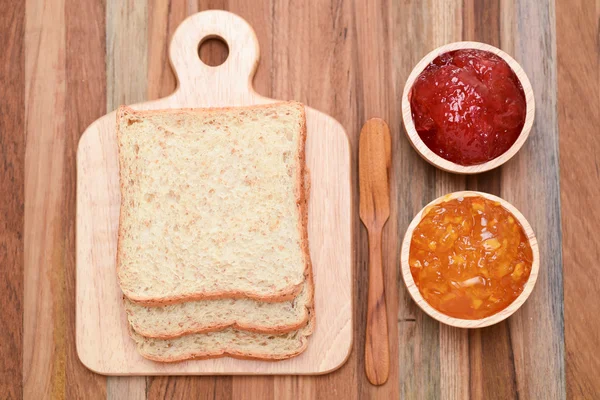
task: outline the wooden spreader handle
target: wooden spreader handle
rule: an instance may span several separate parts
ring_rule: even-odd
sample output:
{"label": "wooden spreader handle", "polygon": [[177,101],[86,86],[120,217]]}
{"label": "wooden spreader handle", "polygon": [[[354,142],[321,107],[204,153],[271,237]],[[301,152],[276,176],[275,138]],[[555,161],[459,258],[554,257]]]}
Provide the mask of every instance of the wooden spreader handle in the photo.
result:
{"label": "wooden spreader handle", "polygon": [[389,217],[390,208],[389,204],[390,200],[388,176],[391,163],[391,140],[389,128],[383,119],[373,118],[366,122],[361,131],[359,142],[359,169],[360,217],[368,231],[369,249],[369,273],[368,302],[365,350],[365,366],[368,379],[373,385],[381,385],[387,381],[389,373],[389,346],[388,327],[383,275],[382,248],[382,235],[383,227]]}
{"label": "wooden spreader handle", "polygon": [[368,299],[366,334],[365,349],[365,367],[367,376],[370,382],[375,385],[381,385],[387,381],[389,373],[389,345],[387,312],[383,276],[382,249],[382,232],[369,232],[369,276]]}

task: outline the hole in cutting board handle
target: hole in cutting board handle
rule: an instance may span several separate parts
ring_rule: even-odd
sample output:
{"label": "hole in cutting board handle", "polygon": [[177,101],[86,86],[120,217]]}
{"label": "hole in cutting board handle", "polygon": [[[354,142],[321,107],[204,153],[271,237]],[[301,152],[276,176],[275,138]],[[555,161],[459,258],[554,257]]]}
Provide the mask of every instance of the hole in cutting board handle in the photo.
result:
{"label": "hole in cutting board handle", "polygon": [[201,61],[208,66],[215,67],[223,64],[227,60],[229,53],[229,48],[226,41],[221,36],[216,35],[206,37],[201,40],[198,46],[198,54]]}

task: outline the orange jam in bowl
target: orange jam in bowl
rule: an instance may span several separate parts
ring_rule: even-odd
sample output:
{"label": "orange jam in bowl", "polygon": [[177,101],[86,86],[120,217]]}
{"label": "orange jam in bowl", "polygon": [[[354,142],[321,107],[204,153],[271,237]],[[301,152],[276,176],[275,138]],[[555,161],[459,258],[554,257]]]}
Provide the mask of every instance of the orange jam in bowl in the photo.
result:
{"label": "orange jam in bowl", "polygon": [[533,254],[527,235],[515,216],[498,202],[479,196],[452,198],[433,205],[424,210],[421,220],[413,231],[408,260],[412,277],[422,296],[431,307],[450,317],[472,320],[485,318],[495,314],[509,306],[523,291],[532,270]]}

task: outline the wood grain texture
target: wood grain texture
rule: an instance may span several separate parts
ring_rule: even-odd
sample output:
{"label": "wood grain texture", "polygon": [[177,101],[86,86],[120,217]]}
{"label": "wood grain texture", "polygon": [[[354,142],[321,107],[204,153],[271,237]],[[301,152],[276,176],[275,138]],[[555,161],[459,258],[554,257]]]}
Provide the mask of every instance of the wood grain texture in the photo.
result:
{"label": "wood grain texture", "polygon": [[107,382],[106,389],[106,400],[119,400],[123,399],[132,400],[143,400],[147,398],[147,392],[146,377],[140,376],[134,377],[125,376],[121,377],[109,377],[105,378]]}
{"label": "wood grain texture", "polygon": [[[542,2],[516,1],[514,9],[519,19],[528,23],[518,23],[516,37],[514,55],[526,72],[531,82],[536,99],[536,121],[526,144],[502,169],[500,196],[514,205],[525,215],[536,233],[540,249],[540,271],[534,292],[520,310],[509,319],[510,341],[513,352],[517,394],[525,398],[565,398],[563,297],[561,237],[558,168],[558,136],[556,90],[556,59],[555,36],[555,17],[553,1]],[[540,332],[544,332],[544,341],[539,340]],[[544,365],[544,369],[534,368],[535,364]]]}
{"label": "wood grain texture", "polygon": [[597,398],[600,394],[600,382],[597,378],[597,373],[600,369],[600,335],[600,321],[592,305],[600,305],[600,263],[600,248],[597,228],[600,224],[600,213],[595,209],[600,195],[600,72],[600,1],[573,1],[558,0],[556,4],[557,8],[558,116],[560,131],[560,166],[564,264],[565,332],[567,391],[568,398],[575,399]]}
{"label": "wood grain texture", "polygon": [[[370,118],[377,117],[387,121],[390,127],[392,163],[399,162],[398,156],[393,150],[400,143],[396,112],[396,96],[393,84],[389,83],[390,66],[393,65],[389,48],[396,41],[395,34],[390,28],[388,16],[393,3],[381,2],[354,2],[352,9],[353,19],[347,29],[343,27],[344,41],[340,43],[354,58],[348,66],[348,76],[352,78],[354,87],[349,88],[349,101],[356,109],[350,109],[354,114],[347,115],[347,123],[354,132],[350,134],[355,151],[355,162],[358,163],[358,153],[359,129]],[[399,178],[393,163],[389,171],[390,203],[390,217],[383,229],[383,276],[387,306],[387,321],[396,321],[398,314],[398,298],[397,273],[399,241],[398,225],[396,217],[399,205],[396,200],[402,190],[397,183]],[[388,325],[390,361],[389,374],[391,378],[383,385],[374,387],[369,382],[363,372],[366,361],[361,355],[365,353],[365,340],[355,341],[357,370],[356,369],[357,398],[392,398],[398,396],[399,381],[393,378],[398,376],[398,356],[397,325],[392,323]],[[367,284],[369,252],[366,231],[363,227],[359,227],[356,245],[357,257],[355,314],[358,320],[355,330],[360,338],[365,336],[364,328],[368,310],[368,288]],[[332,65],[335,71],[337,67],[334,59]],[[383,80],[375,77],[386,76]],[[360,190],[355,183],[355,191]]]}
{"label": "wood grain texture", "polygon": [[359,167],[360,217],[368,232],[369,252],[369,275],[365,340],[365,371],[370,382],[375,385],[383,385],[389,377],[389,341],[387,311],[383,273],[382,234],[383,228],[389,217],[390,209],[389,172],[391,165],[391,139],[388,124],[380,118],[370,118],[362,127],[359,140]]}
{"label": "wood grain texture", "polygon": [[0,237],[0,319],[4,328],[0,331],[0,397],[13,398],[22,398],[23,394],[23,318],[23,309],[24,305],[23,292],[24,279],[23,272],[24,250],[23,214],[25,170],[24,151],[25,147],[24,76],[25,59],[23,50],[25,25],[25,4],[18,0],[3,5],[5,9],[0,15],[0,41],[5,46],[0,61],[0,84],[4,96],[0,104],[0,194]]}
{"label": "wood grain texture", "polygon": [[[232,394],[232,380],[241,378],[228,376],[219,377],[199,376],[173,377],[164,376],[160,377],[147,377],[147,399],[177,399],[188,398],[211,399],[233,399]],[[261,378],[270,381],[273,378]],[[262,380],[257,377],[254,382]]]}
{"label": "wood grain texture", "polygon": [[64,306],[65,320],[67,325],[66,342],[65,382],[61,383],[65,386],[65,398],[70,399],[84,398],[89,400],[106,398],[106,378],[93,373],[82,364],[72,343],[76,341],[75,330],[76,321],[73,306],[75,302],[75,264],[76,180],[76,150],[82,130],[106,110],[106,77],[105,60],[106,56],[105,35],[105,5],[101,2],[88,3],[77,0],[65,0],[66,47],[71,50],[66,52],[66,98],[65,121],[65,160],[63,173],[65,177],[65,186],[62,192],[64,208],[63,224],[67,227],[64,248],[65,288],[66,292]]}
{"label": "wood grain texture", "polygon": [[148,10],[146,1],[120,1],[114,0],[107,2],[106,11],[106,46],[110,56],[106,59],[107,113],[112,111],[122,104],[130,104],[146,100],[148,84],[147,72],[149,40],[147,32]]}
{"label": "wood grain texture", "polygon": [[[424,161],[404,137],[401,114],[401,95],[405,81],[413,68],[428,50],[434,48],[433,37],[439,34],[434,28],[431,1],[411,1],[404,7],[393,7],[391,11],[392,21],[390,36],[391,53],[394,54],[393,65],[395,99],[394,108],[395,123],[390,123],[392,132],[396,131],[394,154],[393,182],[403,182],[390,187],[397,188],[396,202],[398,211],[392,214],[391,220],[398,219],[397,238],[397,254],[399,254],[400,244],[406,228],[414,216],[429,201],[435,197],[435,168]],[[440,346],[439,323],[420,311],[400,280],[398,314],[399,383],[401,398],[409,399],[441,398],[440,375]],[[402,187],[410,187],[412,190],[403,190]],[[442,17],[436,12],[436,20]],[[439,41],[446,42],[443,38],[435,40]],[[399,266],[400,258],[396,260]]]}
{"label": "wood grain texture", "polygon": [[[89,29],[80,25],[82,16],[95,20],[98,14],[99,6],[81,10],[75,5],[65,14],[66,2],[57,2],[50,8],[45,2],[27,1],[27,26],[25,38],[26,76],[25,84],[27,123],[26,179],[25,188],[25,274],[27,278],[24,293],[25,299],[23,345],[23,381],[25,398],[103,397],[104,380],[92,374],[79,362],[73,345],[75,324],[73,311],[75,279],[74,272],[74,252],[75,192],[72,188],[75,181],[75,151],[81,129],[78,123],[87,124],[95,117],[94,105],[104,104],[104,81],[94,73],[101,71],[100,77],[104,76],[104,69],[99,70],[105,54],[104,47],[82,47],[82,40],[98,38],[98,30],[104,31],[103,18]],[[84,104],[77,101],[80,97],[99,95],[96,102],[92,97]],[[68,54],[64,50],[69,44],[75,52]],[[79,83],[88,79],[91,89]],[[77,12],[77,20],[71,17]],[[74,43],[74,32],[78,39]]]}
{"label": "wood grain texture", "polygon": [[[580,301],[597,302],[595,270],[594,214],[584,214],[586,207],[592,210],[594,187],[582,183],[597,177],[594,111],[598,109],[597,54],[598,2],[557,0],[557,13],[551,1],[504,0],[448,2],[429,1],[321,1],[315,2],[216,0],[135,1],[127,0],[128,7],[146,7],[146,17],[116,24],[106,19],[105,8],[116,6],[117,2],[57,0],[37,8],[35,0],[28,0],[25,55],[24,70],[2,64],[12,84],[19,85],[19,74],[31,77],[18,94],[13,86],[6,96],[10,105],[20,94],[36,101],[39,120],[30,114],[27,119],[43,130],[28,128],[46,139],[39,145],[27,137],[28,154],[40,154],[27,160],[26,185],[34,185],[36,177],[52,177],[53,184],[46,184],[45,203],[53,210],[43,218],[33,205],[33,190],[25,189],[26,208],[16,195],[9,216],[18,222],[19,204],[27,222],[24,233],[58,230],[42,239],[31,235],[32,251],[26,248],[25,286],[37,285],[40,280],[67,281],[54,297],[44,292],[51,284],[43,281],[35,298],[51,298],[50,316],[23,325],[24,387],[33,394],[53,394],[57,397],[76,398],[93,394],[106,398],[105,377],[80,374],[69,333],[75,306],[72,290],[72,242],[54,239],[64,234],[73,238],[72,225],[63,228],[47,218],[74,215],[71,195],[75,189],[71,157],[77,147],[72,141],[90,121],[106,113],[106,64],[118,49],[103,45],[110,30],[143,32],[135,41],[145,48],[131,49],[137,57],[145,50],[147,61],[128,67],[136,71],[131,80],[146,75],[146,88],[142,95],[152,100],[172,92],[176,84],[167,60],[167,45],[175,27],[185,16],[207,8],[225,8],[239,14],[254,27],[263,54],[253,83],[257,93],[274,98],[296,99],[336,117],[348,131],[352,148],[352,166],[357,167],[358,130],[368,117],[380,116],[388,121],[392,133],[391,214],[384,231],[384,264],[399,266],[399,242],[410,220],[427,202],[450,191],[468,188],[503,196],[521,210],[530,221],[541,243],[541,277],[525,307],[504,323],[468,332],[442,326],[419,310],[402,285],[396,286],[397,269],[385,270],[389,321],[399,320],[397,325],[390,324],[390,380],[379,388],[369,384],[364,373],[364,328],[367,268],[367,236],[356,217],[355,226],[354,351],[342,369],[321,377],[158,377],[146,379],[146,398],[229,398],[260,393],[269,398],[336,398],[351,399],[400,398],[560,398],[565,396],[561,322],[562,308],[558,206],[556,103],[555,92],[556,68],[554,18],[558,25],[562,183],[571,189],[562,192],[567,303],[567,389],[572,398],[594,398],[599,390],[595,382],[598,342],[589,326],[595,319],[591,310],[579,308]],[[421,159],[403,136],[400,108],[401,91],[412,68],[427,52],[442,44],[460,40],[482,41],[503,49],[521,64],[531,80],[537,103],[536,122],[525,147],[503,167],[471,178],[458,177],[437,171]],[[48,275],[60,262],[40,264],[35,275],[30,258],[58,251],[64,249],[64,277]],[[61,94],[52,97],[63,60],[67,59],[66,98],[77,92],[82,101],[69,100],[61,113]],[[47,357],[37,370],[25,358],[50,350],[67,355],[52,364]],[[14,24],[3,24],[0,32],[18,32],[20,8],[7,6],[5,16]],[[10,137],[15,142],[15,166],[25,156],[24,144],[14,137],[19,131],[17,127]],[[13,56],[20,48],[18,35],[3,41]],[[22,301],[24,315],[34,315],[39,302]],[[6,284],[18,291],[21,277],[11,273]],[[3,346],[12,356],[2,360],[18,367],[19,354]],[[209,49],[207,57],[222,58],[221,49]],[[43,173],[29,173],[29,165],[42,165]],[[66,329],[59,327],[60,310],[65,313]],[[43,43],[39,59],[32,43]],[[19,338],[18,324],[8,334]],[[52,173],[58,164],[65,178]],[[66,129],[55,129],[63,118]],[[33,391],[33,382],[46,382]],[[34,348],[32,337],[43,340]],[[356,181],[353,202],[358,205]],[[9,382],[18,392],[20,383]],[[69,211],[58,212],[57,204]]]}
{"label": "wood grain texture", "polygon": [[[352,261],[351,245],[353,212],[351,205],[350,168],[350,150],[347,136],[340,124],[329,116],[309,107],[305,107],[307,132],[306,147],[306,165],[311,174],[311,194],[308,207],[308,232],[315,290],[314,309],[318,319],[327,323],[316,324],[307,349],[297,357],[277,362],[242,361],[227,357],[215,359],[166,364],[156,363],[142,358],[131,339],[116,276],[116,255],[120,200],[115,113],[110,113],[94,122],[83,135],[78,146],[77,172],[77,349],[82,362],[93,371],[109,375],[261,374],[322,374],[338,368],[347,359],[352,341],[351,325]],[[179,83],[177,90],[166,98],[132,105],[136,109],[146,110],[171,108],[240,106],[273,103],[278,101],[257,95],[250,83],[258,62],[259,48],[252,27],[235,14],[214,10],[195,14],[187,19],[177,28],[169,48],[169,58],[175,70]],[[230,51],[227,61],[218,67],[209,67],[201,62],[197,53],[198,43],[215,34],[228,43]]]}
{"label": "wood grain texture", "polygon": [[63,194],[67,184],[64,176],[66,141],[65,132],[66,78],[64,1],[57,1],[53,7],[47,7],[43,0],[28,0],[26,4],[25,69],[26,116],[25,193],[25,268],[23,338],[24,342],[23,365],[24,398],[65,397],[66,328],[65,279],[64,261],[67,230],[64,217],[65,206]]}

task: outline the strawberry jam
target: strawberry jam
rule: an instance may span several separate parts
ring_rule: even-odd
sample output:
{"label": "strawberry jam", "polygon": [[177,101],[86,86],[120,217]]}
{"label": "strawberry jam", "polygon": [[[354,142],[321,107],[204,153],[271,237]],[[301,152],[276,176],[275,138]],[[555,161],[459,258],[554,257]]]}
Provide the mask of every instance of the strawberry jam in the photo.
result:
{"label": "strawberry jam", "polygon": [[515,73],[503,59],[490,52],[471,49],[465,49],[444,53],[433,60],[417,78],[411,90],[410,97],[411,110],[416,130],[423,141],[434,153],[454,163],[466,166],[479,164],[492,160],[507,151],[517,139],[524,125],[526,113],[526,102],[523,89]]}

